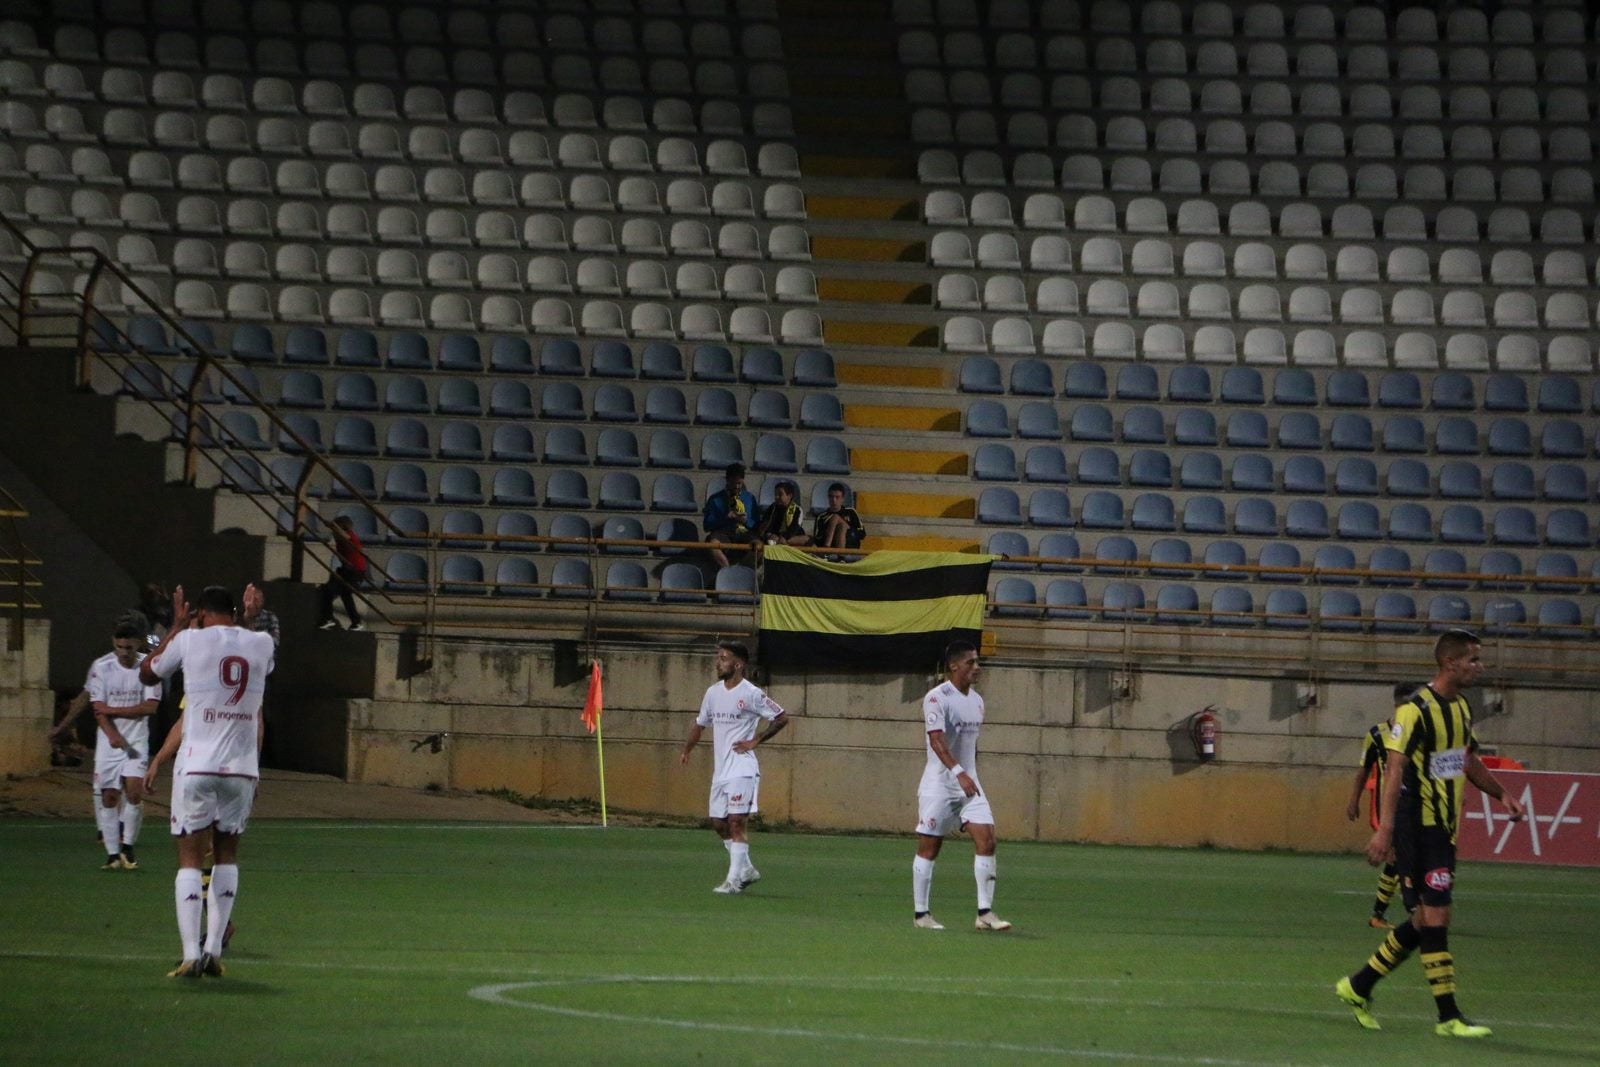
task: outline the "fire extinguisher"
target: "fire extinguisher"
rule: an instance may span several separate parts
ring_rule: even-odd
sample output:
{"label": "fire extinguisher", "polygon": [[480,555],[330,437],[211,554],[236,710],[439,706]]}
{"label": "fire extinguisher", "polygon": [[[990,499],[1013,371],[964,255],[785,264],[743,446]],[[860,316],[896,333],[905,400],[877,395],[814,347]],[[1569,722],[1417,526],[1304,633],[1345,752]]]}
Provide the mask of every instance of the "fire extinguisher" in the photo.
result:
{"label": "fire extinguisher", "polygon": [[1203,762],[1212,760],[1216,757],[1219,728],[1215,705],[1210,705],[1190,716],[1190,733],[1197,757]]}

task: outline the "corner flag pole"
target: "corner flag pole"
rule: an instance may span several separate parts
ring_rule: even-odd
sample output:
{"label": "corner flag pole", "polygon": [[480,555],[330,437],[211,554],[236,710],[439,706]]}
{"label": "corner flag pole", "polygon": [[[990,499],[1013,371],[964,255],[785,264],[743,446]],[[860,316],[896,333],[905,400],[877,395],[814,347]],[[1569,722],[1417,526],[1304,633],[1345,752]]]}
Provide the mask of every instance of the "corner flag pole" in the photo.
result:
{"label": "corner flag pole", "polygon": [[600,805],[603,828],[607,826],[607,809],[605,775],[603,751],[603,730],[597,718],[596,725],[596,732],[597,754],[600,789]]}
{"label": "corner flag pole", "polygon": [[603,749],[603,730],[601,722],[603,715],[603,683],[601,666],[598,660],[591,660],[591,674],[585,706],[582,715],[582,720],[589,731],[595,735],[599,776],[602,828],[608,825]]}

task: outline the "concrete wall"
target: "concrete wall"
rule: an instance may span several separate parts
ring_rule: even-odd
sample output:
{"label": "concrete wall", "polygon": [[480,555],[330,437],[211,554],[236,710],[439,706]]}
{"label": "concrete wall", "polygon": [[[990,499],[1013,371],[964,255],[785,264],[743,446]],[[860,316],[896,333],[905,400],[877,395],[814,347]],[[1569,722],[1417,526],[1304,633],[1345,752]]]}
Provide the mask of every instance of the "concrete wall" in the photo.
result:
{"label": "concrete wall", "polygon": [[[1025,667],[991,661],[980,684],[989,711],[978,762],[1004,837],[1022,839],[1328,850],[1356,847],[1365,835],[1342,816],[1365,728],[1388,714],[1390,683],[1323,683],[1313,707],[1301,708],[1301,686],[1290,680],[1133,672],[1131,691],[1115,697],[1112,674],[1102,670]],[[586,688],[582,678],[558,685],[551,647],[456,641],[439,644],[432,671],[401,680],[399,643],[379,637],[375,695],[348,702],[347,776],[353,781],[476,789],[504,788],[549,799],[598,797],[594,746],[578,720]],[[932,679],[902,676],[781,675],[765,687],[795,718],[790,730],[762,750],[762,810],[767,817],[835,829],[906,831],[915,820],[915,788],[925,759],[917,703]],[[609,802],[618,808],[696,816],[704,812],[710,766],[709,738],[685,769],[676,756],[711,674],[709,656],[610,648],[600,654],[606,673],[605,751]],[[1480,738],[1538,769],[1600,771],[1600,694],[1585,691],[1511,690],[1500,712],[1479,717]],[[1188,714],[1214,704],[1222,724],[1220,759],[1198,764],[1183,728]],[[413,744],[436,733],[449,734],[439,754]]]}
{"label": "concrete wall", "polygon": [[21,649],[13,649],[10,644],[11,627],[0,624],[0,775],[22,775],[39,773],[49,768],[49,748],[47,733],[51,726],[54,707],[53,696],[48,679],[50,624],[42,619],[25,622]]}

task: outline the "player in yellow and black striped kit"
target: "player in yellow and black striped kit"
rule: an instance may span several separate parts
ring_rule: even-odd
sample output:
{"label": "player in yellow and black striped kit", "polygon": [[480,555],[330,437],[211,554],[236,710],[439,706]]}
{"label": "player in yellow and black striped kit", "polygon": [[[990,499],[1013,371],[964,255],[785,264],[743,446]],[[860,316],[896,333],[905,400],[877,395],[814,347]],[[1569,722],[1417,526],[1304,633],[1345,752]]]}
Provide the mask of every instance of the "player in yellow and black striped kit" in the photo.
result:
{"label": "player in yellow and black striped kit", "polygon": [[1388,751],[1379,825],[1365,849],[1369,863],[1379,866],[1393,851],[1402,885],[1416,905],[1407,921],[1397,926],[1362,968],[1337,982],[1335,992],[1365,1029],[1381,1028],[1370,1010],[1373,986],[1420,948],[1424,971],[1438,1011],[1437,1035],[1475,1039],[1490,1036],[1490,1028],[1466,1021],[1456,1004],[1453,958],[1448,945],[1456,840],[1466,780],[1501,803],[1514,821],[1523,818],[1523,805],[1508,794],[1476,755],[1470,707],[1462,692],[1475,684],[1483,669],[1479,638],[1467,630],[1448,630],[1435,642],[1436,675],[1410,699],[1397,707],[1385,744]]}
{"label": "player in yellow and black striped kit", "polygon": [[[1347,818],[1352,821],[1358,818],[1360,796],[1369,778],[1374,778],[1375,789],[1370,809],[1370,820],[1374,831],[1378,828],[1387,752],[1385,738],[1392,726],[1392,720],[1386,720],[1368,729],[1364,741],[1361,765],[1355,776],[1346,812]],[[1399,884],[1395,858],[1392,853],[1387,858],[1380,873],[1376,895],[1368,922],[1371,927],[1379,929],[1393,929],[1394,925],[1385,918],[1387,908]],[[1393,687],[1393,701],[1397,705],[1410,700],[1418,688],[1414,683],[1402,682]],[[1415,904],[1413,900],[1405,900],[1407,911]]]}

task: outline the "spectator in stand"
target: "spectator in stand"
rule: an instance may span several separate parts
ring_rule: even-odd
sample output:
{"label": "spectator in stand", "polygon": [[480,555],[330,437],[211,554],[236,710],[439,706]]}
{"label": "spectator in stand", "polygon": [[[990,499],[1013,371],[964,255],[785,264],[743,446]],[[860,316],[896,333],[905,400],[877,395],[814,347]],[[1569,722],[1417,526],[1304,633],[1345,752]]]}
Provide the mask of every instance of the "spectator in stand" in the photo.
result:
{"label": "spectator in stand", "polygon": [[774,503],[766,509],[756,529],[756,539],[765,543],[801,547],[811,544],[811,536],[805,532],[803,524],[804,512],[795,499],[798,494],[798,487],[794,481],[780,480],[774,485]]}
{"label": "spectator in stand", "polygon": [[[253,583],[246,586],[242,596],[239,626],[245,630],[269,634],[273,641],[275,655],[280,645],[281,633],[279,617],[272,611],[265,608],[264,593]],[[264,764],[269,763],[276,765],[276,751],[268,742],[278,736],[279,731],[275,730],[265,735],[262,744],[261,758]],[[269,700],[271,689],[271,678],[263,684],[262,718],[263,728],[269,713]]]}
{"label": "spectator in stand", "polygon": [[272,638],[275,650],[279,646],[281,637],[279,618],[275,613],[265,608],[264,594],[253,583],[246,586],[243,594],[240,624],[246,630],[269,633]]}
{"label": "spectator in stand", "polygon": [[[159,644],[172,623],[172,611],[169,596],[163,585],[157,582],[149,582],[142,587],[140,602],[118,621],[133,621],[145,629],[147,633],[145,652]],[[132,618],[136,613],[143,622]]]}
{"label": "spectator in stand", "polygon": [[[843,483],[835,482],[828,487],[828,508],[817,516],[812,537],[813,543],[819,547],[838,549],[858,549],[864,537],[864,526],[855,508],[845,506],[847,488]],[[835,559],[843,559],[836,554]]]}
{"label": "spectator in stand", "polygon": [[[706,503],[703,518],[704,535],[708,542],[744,545],[753,541],[758,511],[756,499],[745,487],[745,467],[739,463],[732,463],[725,470],[725,487],[710,496]],[[729,556],[720,548],[713,548],[710,555],[720,569],[729,565]]]}
{"label": "spectator in stand", "polygon": [[350,621],[350,631],[359,631],[363,629],[353,593],[354,589],[365,584],[368,577],[368,564],[362,544],[351,520],[346,516],[338,516],[331,525],[337,562],[336,568],[321,588],[320,629],[337,628],[333,613],[333,603],[336,595],[340,597]]}

